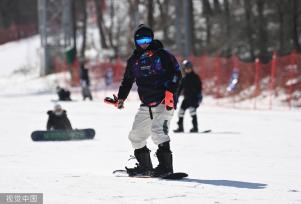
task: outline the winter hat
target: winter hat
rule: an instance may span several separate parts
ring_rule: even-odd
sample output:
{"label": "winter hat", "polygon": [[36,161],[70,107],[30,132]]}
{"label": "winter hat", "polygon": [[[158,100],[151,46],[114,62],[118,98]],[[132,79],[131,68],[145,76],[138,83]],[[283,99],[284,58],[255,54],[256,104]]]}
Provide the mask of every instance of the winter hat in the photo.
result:
{"label": "winter hat", "polygon": [[135,40],[144,37],[151,37],[152,39],[154,38],[154,34],[152,29],[144,24],[140,24],[135,30],[134,37]]}
{"label": "winter hat", "polygon": [[57,104],[54,105],[53,111],[56,115],[60,115],[63,111],[62,106],[61,105],[57,103]]}
{"label": "winter hat", "polygon": [[184,69],[187,68],[192,68],[193,66],[193,64],[188,60],[186,59],[182,61],[182,65]]}

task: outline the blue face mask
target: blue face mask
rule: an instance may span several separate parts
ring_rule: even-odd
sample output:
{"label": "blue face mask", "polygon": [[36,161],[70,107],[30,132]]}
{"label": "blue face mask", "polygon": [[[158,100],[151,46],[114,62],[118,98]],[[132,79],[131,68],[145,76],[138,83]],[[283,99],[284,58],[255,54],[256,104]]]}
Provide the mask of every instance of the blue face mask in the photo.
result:
{"label": "blue face mask", "polygon": [[141,37],[143,38],[136,39],[136,43],[137,45],[150,44],[151,43],[153,39],[150,37]]}

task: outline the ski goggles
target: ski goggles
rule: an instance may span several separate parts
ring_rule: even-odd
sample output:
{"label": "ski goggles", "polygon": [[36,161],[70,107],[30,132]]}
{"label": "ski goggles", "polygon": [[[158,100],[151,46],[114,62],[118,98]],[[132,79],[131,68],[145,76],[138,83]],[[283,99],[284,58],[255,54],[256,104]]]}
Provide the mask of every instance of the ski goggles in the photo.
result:
{"label": "ski goggles", "polygon": [[136,39],[136,44],[138,45],[149,44],[154,40],[150,37],[141,37],[143,38]]}

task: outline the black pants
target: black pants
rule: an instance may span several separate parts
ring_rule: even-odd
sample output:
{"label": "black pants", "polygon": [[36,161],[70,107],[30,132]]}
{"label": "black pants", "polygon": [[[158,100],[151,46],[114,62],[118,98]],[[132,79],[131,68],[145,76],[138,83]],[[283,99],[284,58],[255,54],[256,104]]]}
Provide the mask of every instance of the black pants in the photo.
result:
{"label": "black pants", "polygon": [[195,116],[196,115],[196,111],[198,107],[198,103],[197,100],[192,99],[188,99],[184,98],[180,107],[180,109],[178,113],[179,118],[180,117],[184,117],[185,112],[188,108],[190,113],[191,116]]}

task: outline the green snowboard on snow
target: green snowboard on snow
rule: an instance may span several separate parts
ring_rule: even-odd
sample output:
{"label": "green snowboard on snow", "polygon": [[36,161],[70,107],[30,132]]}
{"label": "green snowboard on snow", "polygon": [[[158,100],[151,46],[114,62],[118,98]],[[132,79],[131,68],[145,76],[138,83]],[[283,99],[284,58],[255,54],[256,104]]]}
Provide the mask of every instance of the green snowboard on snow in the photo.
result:
{"label": "green snowboard on snow", "polygon": [[74,140],[78,140],[93,139],[95,135],[95,130],[93,129],[76,129],[72,130],[61,130],[41,131],[36,131],[32,132],[31,137],[33,141],[59,141]]}

